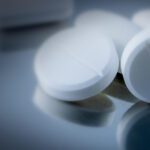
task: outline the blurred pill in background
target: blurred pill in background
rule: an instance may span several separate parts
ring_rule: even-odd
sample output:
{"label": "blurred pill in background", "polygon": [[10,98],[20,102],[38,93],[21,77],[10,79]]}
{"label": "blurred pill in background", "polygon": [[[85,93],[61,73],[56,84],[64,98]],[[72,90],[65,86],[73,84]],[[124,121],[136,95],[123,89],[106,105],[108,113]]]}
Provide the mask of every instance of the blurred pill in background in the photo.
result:
{"label": "blurred pill in background", "polygon": [[132,37],[140,31],[140,28],[134,24],[134,23],[124,16],[114,12],[101,9],[94,9],[92,10],[86,11],[82,13],[78,16],[77,17],[75,22],[76,24],[79,28],[83,27],[83,30],[95,30],[100,31],[105,34],[112,38],[112,39],[115,44],[117,52],[118,52],[119,58],[121,58],[123,52],[126,45],[132,38]]}
{"label": "blurred pill in background", "polygon": [[37,24],[41,24],[51,22],[56,22],[64,20],[70,17],[73,13],[73,0],[12,0],[1,0],[0,3],[0,19],[3,27],[6,28],[23,26]]}
{"label": "blurred pill in background", "polygon": [[132,20],[132,21],[140,27],[144,29],[149,28],[150,28],[150,7],[149,9],[145,9],[138,11],[133,15]]}

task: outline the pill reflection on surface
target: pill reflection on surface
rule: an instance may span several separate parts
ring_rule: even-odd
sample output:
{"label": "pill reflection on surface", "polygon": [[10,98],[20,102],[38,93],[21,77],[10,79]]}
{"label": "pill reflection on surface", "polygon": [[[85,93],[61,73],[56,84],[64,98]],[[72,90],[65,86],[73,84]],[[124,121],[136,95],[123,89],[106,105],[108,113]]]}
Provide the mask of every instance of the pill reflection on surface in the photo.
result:
{"label": "pill reflection on surface", "polygon": [[150,148],[149,137],[150,139],[150,127],[149,129],[150,123],[150,105],[146,103],[142,102],[139,102],[134,105],[126,112],[121,121],[118,127],[117,135],[118,141],[119,146],[121,150],[149,150]]}
{"label": "pill reflection on surface", "polygon": [[86,126],[104,126],[108,125],[112,123],[115,109],[115,107],[112,101],[107,96],[101,95],[96,96],[92,98],[88,99],[84,101],[72,102],[67,102],[58,100],[45,94],[41,88],[39,87],[37,87],[35,92],[34,99],[34,104],[41,110],[52,117],[56,118],[60,118],[67,121]]}

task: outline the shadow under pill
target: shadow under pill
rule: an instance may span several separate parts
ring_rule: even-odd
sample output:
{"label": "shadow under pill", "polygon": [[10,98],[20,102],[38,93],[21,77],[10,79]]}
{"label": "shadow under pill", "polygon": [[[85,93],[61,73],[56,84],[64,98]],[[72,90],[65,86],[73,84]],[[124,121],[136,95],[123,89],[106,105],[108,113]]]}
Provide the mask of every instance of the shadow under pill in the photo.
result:
{"label": "shadow under pill", "polygon": [[65,21],[67,22],[58,22],[43,24],[38,25],[34,26],[21,27],[9,28],[3,29],[2,36],[2,42],[1,46],[2,48],[2,52],[8,53],[9,52],[17,51],[34,49],[36,50],[43,42],[44,41],[49,37],[63,29],[67,28],[73,25],[68,21],[69,22]]}
{"label": "shadow under pill", "polygon": [[122,75],[118,73],[115,79],[110,86],[106,89],[105,89],[104,93],[105,93],[111,96],[127,102],[134,103],[138,102],[140,100],[138,99],[130,93],[130,92],[126,86]]}
{"label": "shadow under pill", "polygon": [[105,126],[111,124],[113,120],[113,116],[115,109],[115,107],[111,99],[104,95],[98,95],[96,96],[83,101],[73,102],[67,102],[59,100],[55,98],[51,97],[44,92],[40,87],[37,87],[35,91],[34,98],[34,104],[42,111],[46,113],[52,117],[59,118],[77,124],[87,126]]}

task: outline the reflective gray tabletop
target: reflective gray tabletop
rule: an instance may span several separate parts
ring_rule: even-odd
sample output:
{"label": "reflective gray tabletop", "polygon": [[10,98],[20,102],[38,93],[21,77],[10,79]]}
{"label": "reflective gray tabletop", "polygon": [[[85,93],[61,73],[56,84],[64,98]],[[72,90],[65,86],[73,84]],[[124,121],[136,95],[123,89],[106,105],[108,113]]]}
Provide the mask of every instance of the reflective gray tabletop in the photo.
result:
{"label": "reflective gray tabletop", "polygon": [[9,149],[14,150],[39,150],[60,150],[64,149],[73,150],[87,149],[102,150],[117,150],[121,149],[128,150],[150,150],[150,145],[148,140],[150,137],[150,130],[148,127],[150,124],[150,109],[149,104],[141,102],[131,95],[125,86],[121,75],[118,75],[112,85],[102,93],[86,101],[77,102],[75,103],[61,102],[56,99],[45,94],[38,84],[34,72],[34,58],[38,48],[43,41],[59,30],[73,25],[74,18],[80,13],[85,10],[95,8],[100,8],[113,11],[124,15],[130,18],[134,12],[142,8],[146,8],[150,5],[150,1],[126,1],[121,0],[107,1],[86,0],[81,1],[76,1],[75,14],[71,20],[61,23],[47,24],[33,27],[10,29],[4,30],[2,36],[2,47],[0,53],[0,133],[0,149],[5,150]]}

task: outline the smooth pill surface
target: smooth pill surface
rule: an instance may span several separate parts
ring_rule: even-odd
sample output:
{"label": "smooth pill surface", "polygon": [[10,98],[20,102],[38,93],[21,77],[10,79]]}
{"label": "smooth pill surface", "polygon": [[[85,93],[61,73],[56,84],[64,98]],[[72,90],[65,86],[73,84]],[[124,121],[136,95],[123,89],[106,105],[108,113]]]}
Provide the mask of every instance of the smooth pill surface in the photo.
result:
{"label": "smooth pill surface", "polygon": [[122,56],[121,63],[122,72],[124,77],[125,82],[128,88],[135,96],[141,100],[148,102],[150,102],[150,91],[149,93],[150,87],[150,66],[149,68],[150,60],[150,30],[144,30],[134,37],[127,45]]}
{"label": "smooth pill surface", "polygon": [[97,94],[103,90],[111,83],[115,76],[118,70],[119,63],[116,51],[115,52],[115,47],[110,39],[103,35],[99,32],[92,32],[90,31],[86,32],[81,29],[72,28],[67,30],[61,31],[48,39],[40,48],[36,56],[35,61],[35,72],[37,76],[39,83],[46,93],[61,100],[66,100],[71,101],[82,100],[88,98]]}
{"label": "smooth pill surface", "polygon": [[76,23],[80,28],[82,25],[83,29],[87,30],[87,28],[90,30],[101,30],[101,32],[103,32],[113,39],[114,42],[119,55],[119,58],[121,58],[122,53],[126,45],[132,38],[135,34],[139,32],[140,28],[133,23],[133,22],[129,20],[125,17],[114,13],[109,11],[99,10],[93,10],[82,13],[80,16],[78,16],[76,20]]}
{"label": "smooth pill surface", "polygon": [[150,9],[145,9],[147,10],[142,10],[134,14],[132,19],[134,23],[138,25],[140,27],[144,29],[149,28],[150,28]]}

